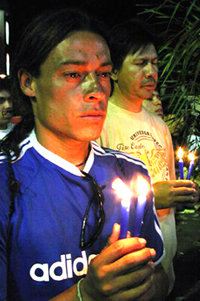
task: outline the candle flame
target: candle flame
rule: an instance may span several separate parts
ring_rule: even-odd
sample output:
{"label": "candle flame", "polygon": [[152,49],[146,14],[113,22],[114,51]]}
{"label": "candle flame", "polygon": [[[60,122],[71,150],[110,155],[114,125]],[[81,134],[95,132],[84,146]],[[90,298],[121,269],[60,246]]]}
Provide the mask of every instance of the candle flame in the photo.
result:
{"label": "candle flame", "polygon": [[181,159],[183,158],[184,152],[182,148],[180,146],[177,152],[178,158]]}
{"label": "candle flame", "polygon": [[119,199],[121,199],[123,203],[124,202],[129,203],[133,193],[127,185],[119,178],[115,179],[112,183],[112,187],[115,191]]}
{"label": "candle flame", "polygon": [[150,190],[149,184],[143,177],[139,176],[137,179],[137,189],[138,195],[146,196],[148,194],[149,188]]}
{"label": "candle flame", "polygon": [[189,153],[188,158],[189,160],[194,162],[195,158],[195,155],[193,153]]}

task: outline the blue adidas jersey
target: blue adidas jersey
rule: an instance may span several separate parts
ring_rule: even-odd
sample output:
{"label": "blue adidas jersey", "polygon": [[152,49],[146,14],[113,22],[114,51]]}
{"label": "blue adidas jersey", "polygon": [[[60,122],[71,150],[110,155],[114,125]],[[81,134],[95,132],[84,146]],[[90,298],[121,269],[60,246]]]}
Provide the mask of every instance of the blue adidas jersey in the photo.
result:
{"label": "blue adidas jersey", "polygon": [[[79,249],[82,221],[89,201],[93,194],[91,184],[77,167],[49,151],[39,144],[33,131],[30,136],[21,144],[21,156],[12,164],[16,179],[20,182],[20,189],[15,198],[15,207],[9,228],[9,216],[10,196],[8,184],[8,167],[4,157],[1,157],[0,172],[0,294],[0,300],[6,299],[7,292],[11,300],[41,301],[50,299],[75,284],[87,271],[89,262],[103,249],[115,222],[120,222],[120,202],[111,187],[114,179],[120,177],[128,183],[136,178],[138,173],[150,181],[147,169],[141,161],[119,152],[101,148],[95,142],[91,142],[91,150],[84,171],[90,174],[103,190],[104,200],[105,222],[102,232],[92,247],[84,250]],[[164,255],[163,242],[153,202],[152,191],[148,198],[144,216],[144,220],[141,231],[141,236],[147,240],[148,246],[155,249],[157,253],[155,263],[159,263]],[[95,205],[93,204],[89,215],[86,236],[91,235],[95,221]],[[134,212],[135,200],[133,196],[131,207],[129,226],[131,232],[134,226]],[[125,175],[121,172],[123,167]]]}

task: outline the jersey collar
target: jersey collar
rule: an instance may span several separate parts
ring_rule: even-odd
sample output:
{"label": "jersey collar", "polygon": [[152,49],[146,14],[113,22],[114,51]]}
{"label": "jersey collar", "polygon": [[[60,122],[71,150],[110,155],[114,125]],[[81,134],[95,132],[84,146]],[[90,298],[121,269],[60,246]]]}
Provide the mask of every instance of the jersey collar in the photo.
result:
{"label": "jersey collar", "polygon": [[[34,130],[33,130],[30,135],[29,138],[31,142],[32,147],[43,157],[47,160],[58,166],[63,169],[71,173],[72,174],[83,177],[84,176],[81,172],[75,165],[64,159],[47,149],[38,142],[36,135]],[[92,143],[90,143],[90,152],[86,162],[85,166],[83,170],[84,171],[87,173],[89,173],[94,161],[94,152]]]}

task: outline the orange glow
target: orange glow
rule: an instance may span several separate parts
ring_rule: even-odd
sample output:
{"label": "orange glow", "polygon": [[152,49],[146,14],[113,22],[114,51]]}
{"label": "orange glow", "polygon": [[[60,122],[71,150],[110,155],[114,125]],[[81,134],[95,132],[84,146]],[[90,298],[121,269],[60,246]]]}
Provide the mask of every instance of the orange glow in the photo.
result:
{"label": "orange glow", "polygon": [[194,162],[195,160],[195,155],[193,153],[189,153],[188,158],[189,160]]}
{"label": "orange glow", "polygon": [[112,187],[115,191],[119,199],[121,199],[122,205],[124,206],[128,206],[130,204],[130,200],[133,194],[132,190],[119,178],[116,178],[112,183]]}
{"label": "orange glow", "polygon": [[149,184],[143,177],[139,176],[137,179],[137,191],[139,196],[145,196],[148,194],[149,188],[150,190]]}
{"label": "orange glow", "polygon": [[184,152],[182,148],[180,146],[177,152],[177,155],[179,159],[182,159],[184,154]]}

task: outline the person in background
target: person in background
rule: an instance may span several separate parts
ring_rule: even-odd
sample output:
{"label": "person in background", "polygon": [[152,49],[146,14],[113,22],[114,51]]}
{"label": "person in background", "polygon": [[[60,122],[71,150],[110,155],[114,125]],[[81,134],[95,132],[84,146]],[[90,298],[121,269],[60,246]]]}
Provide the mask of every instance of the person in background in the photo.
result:
{"label": "person in background", "polygon": [[156,91],[154,91],[152,95],[151,99],[144,99],[142,106],[149,111],[154,113],[159,116],[159,117],[163,119],[164,117],[163,109],[162,105],[162,101],[160,100],[159,93]]}
{"label": "person in background", "polygon": [[152,181],[156,208],[165,244],[166,255],[162,262],[164,268],[168,276],[170,283],[169,292],[173,289],[174,279],[173,259],[176,253],[177,245],[174,210],[174,207],[179,203],[184,204],[188,202],[194,204],[198,199],[198,191],[196,185],[191,181],[177,181],[175,177],[174,154],[171,136],[168,128],[164,121],[158,116],[143,107],[143,102],[147,99],[151,98],[156,88],[158,80],[158,71],[157,38],[148,24],[136,19],[132,19],[119,24],[113,27],[110,32],[111,50],[112,58],[114,66],[112,77],[113,81],[113,93],[108,103],[108,110],[106,119],[102,133],[99,142],[101,146],[107,147],[122,151],[145,162],[148,168]]}
{"label": "person in background", "polygon": [[[111,58],[106,36],[102,25],[80,12],[68,9],[45,13],[37,18],[28,26],[17,46],[12,69],[13,93],[17,103],[18,114],[23,119],[14,128],[0,145],[0,272],[0,300],[34,300],[42,301],[51,300],[128,300],[164,300],[168,287],[167,277],[160,263],[164,255],[163,240],[154,206],[149,173],[144,163],[119,152],[102,148],[92,141],[100,136],[107,110],[107,103],[111,90],[110,76],[112,68]],[[119,239],[120,227],[120,203],[112,188],[113,181],[118,177],[128,184],[134,184],[139,174],[147,181],[149,188],[140,237],[130,237],[134,229],[135,202],[132,206],[129,228],[130,234],[127,238]]]}
{"label": "person in background", "polygon": [[3,78],[0,78],[0,140],[4,138],[12,129],[14,125],[11,122],[11,121],[13,114],[13,102],[11,96],[11,83],[9,78],[7,77]]}

